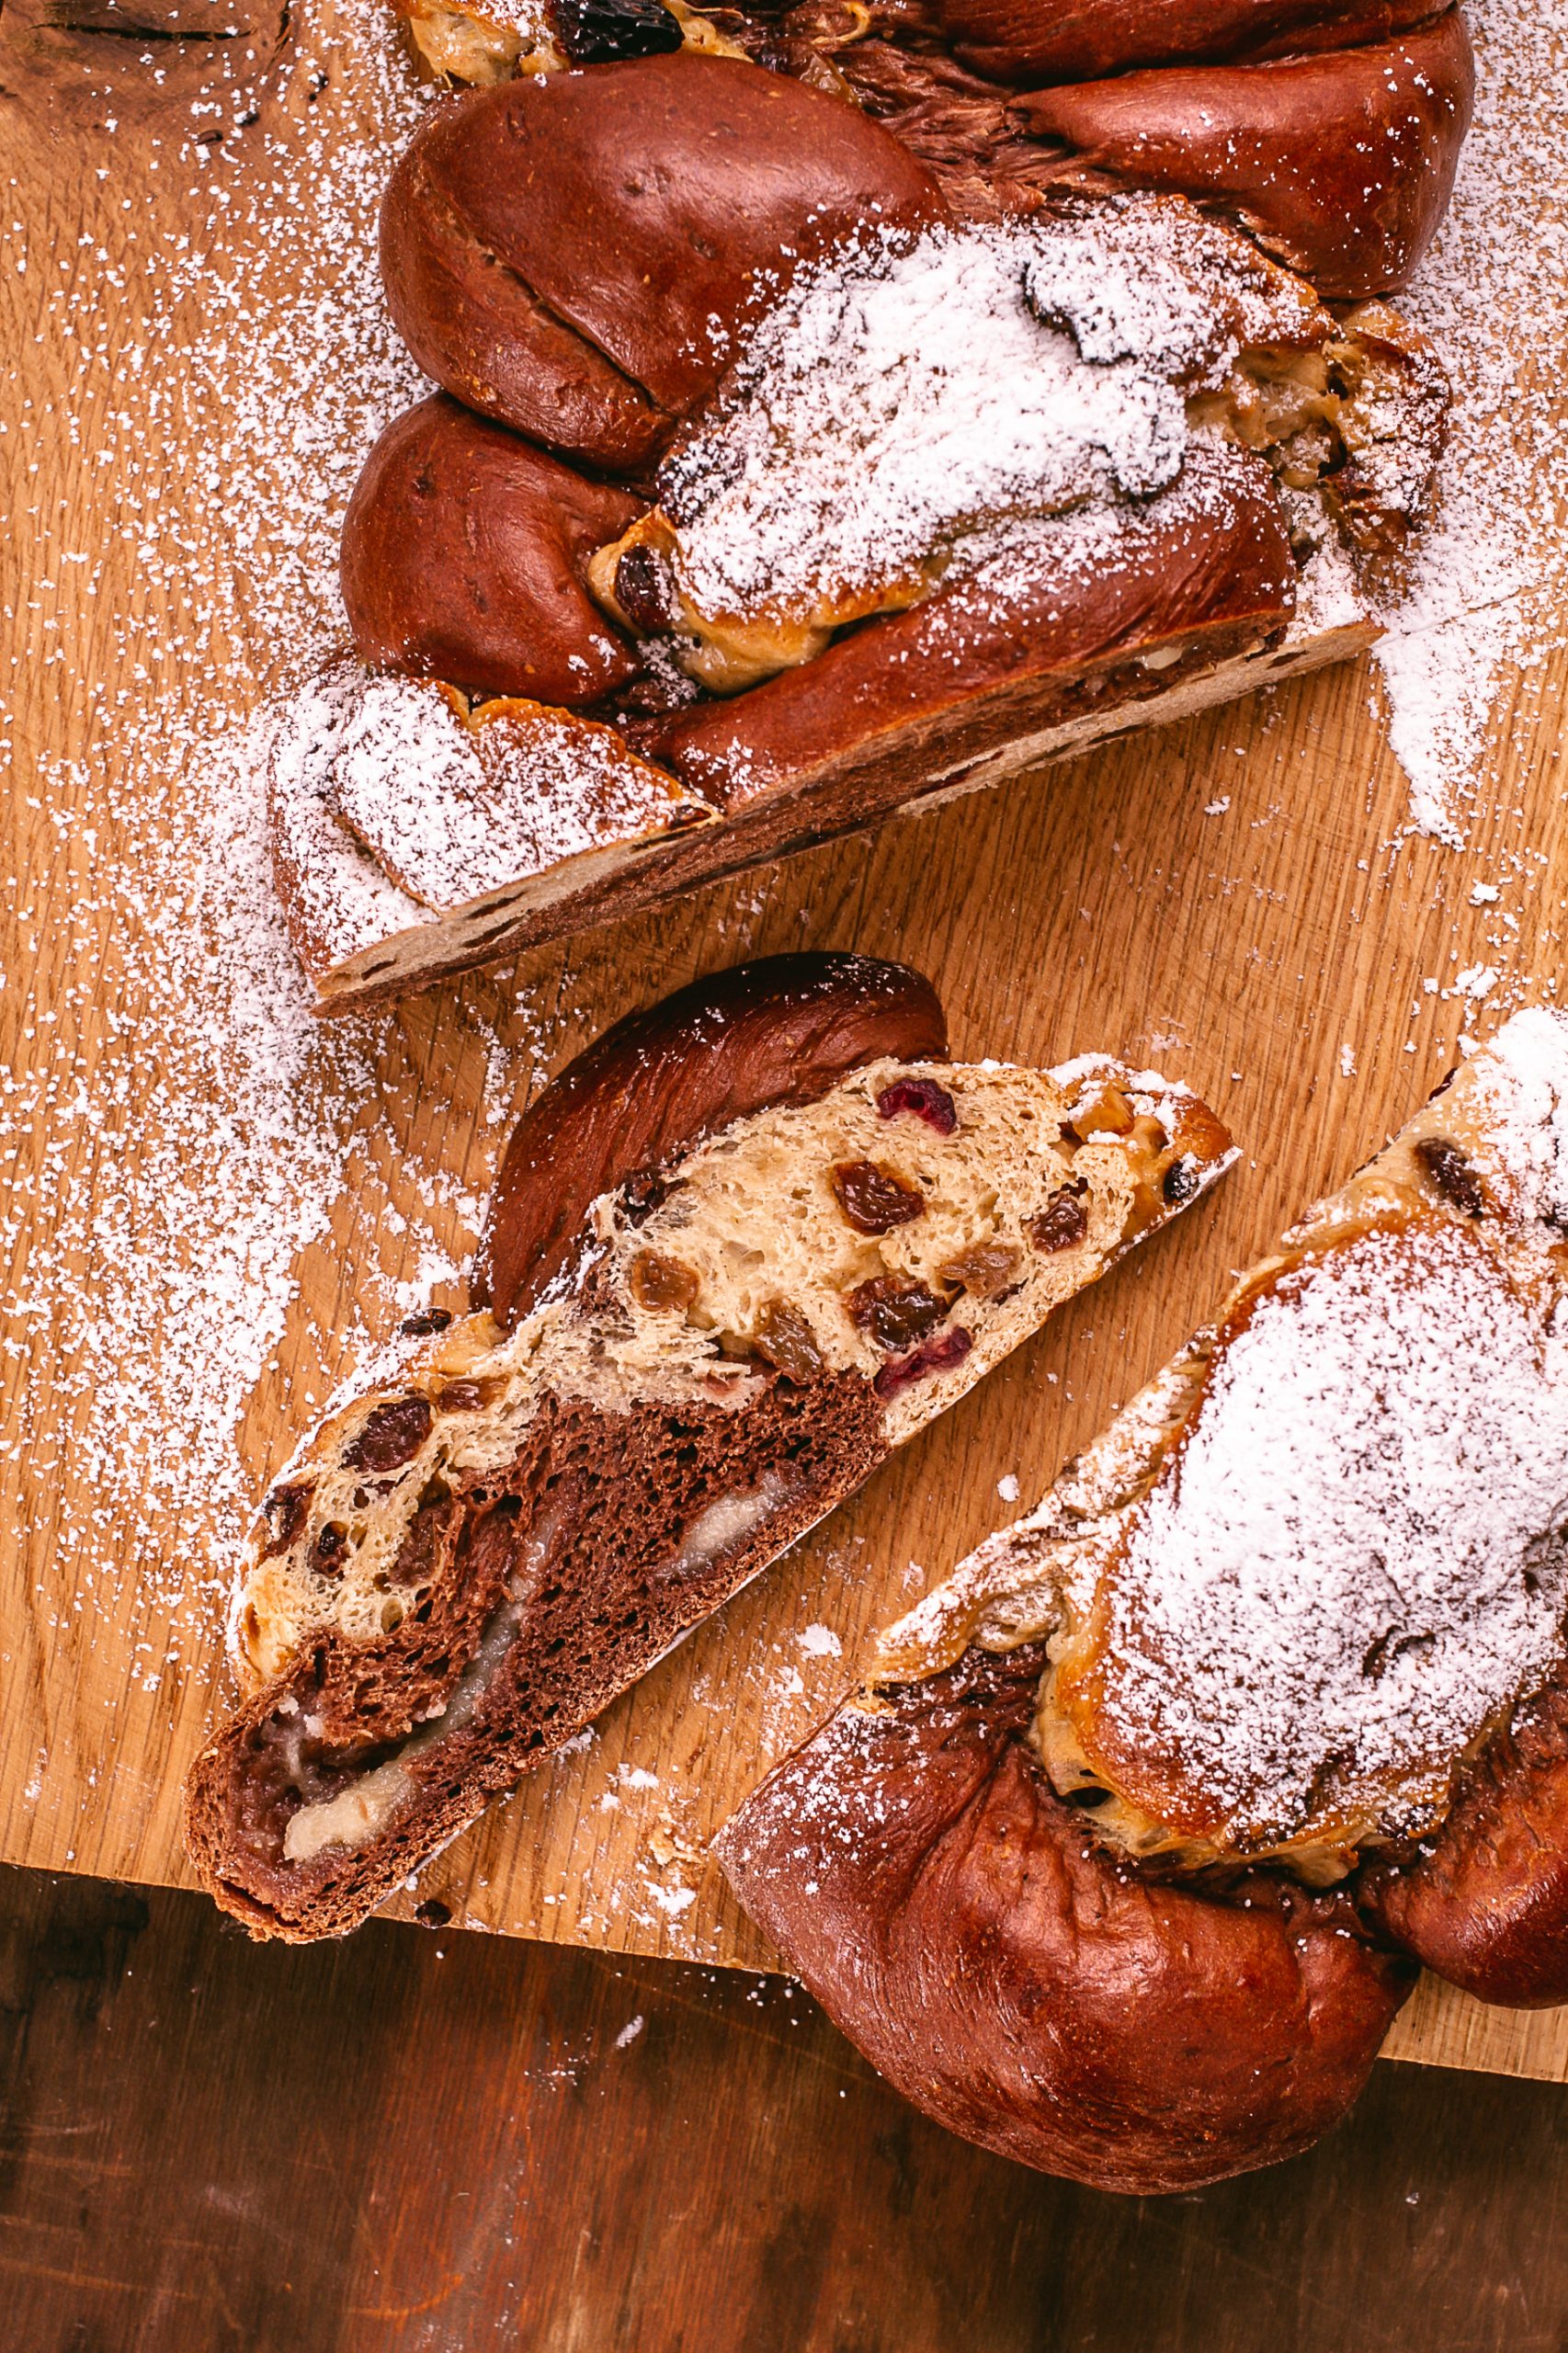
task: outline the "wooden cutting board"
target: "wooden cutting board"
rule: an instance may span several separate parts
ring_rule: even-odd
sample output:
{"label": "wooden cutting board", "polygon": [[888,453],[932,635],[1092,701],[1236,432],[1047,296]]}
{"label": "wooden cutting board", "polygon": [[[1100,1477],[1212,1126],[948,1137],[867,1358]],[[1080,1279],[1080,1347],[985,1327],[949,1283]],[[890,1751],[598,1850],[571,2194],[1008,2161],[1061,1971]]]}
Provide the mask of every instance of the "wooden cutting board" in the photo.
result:
{"label": "wooden cutting board", "polygon": [[[1348,667],[757,874],[302,1044],[275,936],[244,913],[244,802],[255,778],[222,730],[257,707],[319,619],[336,514],[392,381],[365,255],[380,181],[419,103],[370,0],[324,0],[289,32],[201,0],[157,0],[160,38],[131,37],[113,0],[74,31],[13,5],[0,22],[11,244],[0,279],[13,631],[4,1131],[12,1167],[0,1534],[0,1858],[47,1868],[186,1884],[176,1800],[182,1770],[222,1702],[222,1604],[239,1501],[276,1466],[310,1406],[414,1297],[460,1302],[460,1269],[507,1120],[538,1082],[608,1021],[704,970],[756,952],[829,944],[906,958],[940,979],[959,1053],[1044,1062],[1102,1047],[1188,1079],[1232,1123],[1245,1157],[1218,1194],[1070,1311],[610,1711],[588,1740],[436,1860],[395,1909],[436,1902],[470,1927],[725,1964],[768,1965],[705,1853],[740,1794],[848,1688],[868,1636],[1037,1495],[1300,1208],[1374,1150],[1506,1001],[1543,995],[1555,968],[1568,866],[1556,750],[1568,673],[1562,655],[1500,698],[1487,750],[1490,801],[1463,853],[1401,835],[1407,788],[1385,746],[1370,671]],[[1390,2042],[1397,2056],[1568,2077],[1568,2014],[1517,2019],[1424,1987]],[[1453,983],[1486,966],[1501,973],[1480,1014]]]}

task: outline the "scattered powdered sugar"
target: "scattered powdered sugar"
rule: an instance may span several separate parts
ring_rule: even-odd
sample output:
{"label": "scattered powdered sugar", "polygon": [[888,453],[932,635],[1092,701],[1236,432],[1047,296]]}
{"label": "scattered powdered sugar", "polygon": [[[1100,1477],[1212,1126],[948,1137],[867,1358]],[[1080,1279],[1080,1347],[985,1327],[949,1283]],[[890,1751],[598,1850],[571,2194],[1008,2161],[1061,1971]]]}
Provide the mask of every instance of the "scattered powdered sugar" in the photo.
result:
{"label": "scattered powdered sugar", "polygon": [[644,1882],[649,1899],[667,1917],[677,1918],[697,1901],[697,1891],[682,1883],[666,1887],[648,1879]]}
{"label": "scattered powdered sugar", "polygon": [[676,565],[689,599],[702,613],[812,616],[821,603],[918,575],[932,553],[978,542],[999,522],[1051,515],[1095,498],[1149,495],[1176,479],[1188,447],[1185,391],[1224,373],[1242,333],[1278,332],[1278,303],[1240,282],[1222,233],[1171,210],[1134,199],[1097,209],[1093,219],[934,230],[909,243],[875,236],[803,272],[754,335],[726,407],[664,465],[660,498],[681,537]]}
{"label": "scattered powdered sugar", "polygon": [[[390,331],[375,273],[373,221],[387,173],[425,104],[397,55],[382,0],[306,0],[275,90],[218,145],[167,142],[128,171],[111,133],[70,182],[71,234],[62,230],[60,185],[11,186],[28,220],[6,260],[39,290],[36,327],[60,357],[51,401],[17,398],[7,424],[20,483],[46,444],[70,437],[97,497],[52,526],[28,598],[16,692],[69,705],[75,756],[17,767],[13,807],[35,817],[43,854],[6,877],[20,960],[6,983],[26,1008],[0,1106],[9,1171],[6,1348],[20,1373],[5,1442],[8,1472],[31,1483],[10,1506],[38,1538],[45,1592],[111,1611],[110,1579],[134,1571],[162,1620],[129,1647],[131,1688],[153,1690],[193,1622],[203,1652],[215,1627],[203,1587],[221,1583],[259,1466],[238,1459],[234,1432],[297,1305],[302,1265],[390,1160],[413,1180],[415,1200],[380,1219],[387,1260],[358,1253],[337,1311],[352,1336],[376,1330],[453,1274],[478,1206],[450,1174],[453,1134],[400,1121],[381,1093],[418,1025],[395,1014],[318,1027],[272,899],[248,715],[268,692],[293,684],[343,632],[335,581],[338,524],[365,451],[384,421],[426,389]],[[1471,0],[1483,24],[1533,55],[1565,11],[1511,0]],[[1524,290],[1528,259],[1551,274],[1559,244],[1500,206],[1487,231]],[[484,1114],[498,1122],[517,1058],[487,1026],[478,985],[460,1012],[492,1044]],[[1522,384],[1508,314],[1490,315],[1476,299],[1498,385]],[[1545,222],[1550,111],[1540,111],[1518,172]],[[1463,331],[1472,295],[1458,265],[1421,290]],[[53,994],[32,993],[31,963],[51,926],[59,938]],[[46,1804],[70,1768],[41,1752],[28,1793]],[[134,547],[136,570],[99,597],[106,549]],[[1522,443],[1540,437],[1548,404],[1521,390]],[[159,1537],[195,1495],[200,1510],[176,1548]],[[312,1404],[307,1374],[289,1405],[303,1420]],[[1483,507],[1503,477],[1494,468],[1474,485]],[[57,1753],[73,1738],[62,1708],[53,1729]],[[69,1453],[74,1492],[55,1483]]]}
{"label": "scattered powdered sugar", "polygon": [[1457,395],[1437,518],[1417,548],[1410,586],[1390,611],[1377,656],[1385,690],[1391,744],[1412,784],[1412,824],[1456,844],[1463,838],[1463,807],[1483,790],[1487,733],[1500,677],[1508,665],[1538,665],[1561,637],[1562,593],[1568,586],[1568,523],[1562,490],[1564,438],[1562,357],[1568,335],[1568,222],[1564,222],[1561,94],[1568,63],[1568,0],[1465,0],[1479,60],[1476,118],[1460,161],[1452,210],[1409,290],[1397,299],[1400,310],[1430,335],[1451,372]]}
{"label": "scattered powdered sugar", "polygon": [[1471,1075],[1478,1101],[1483,1108],[1487,1132],[1485,1151],[1476,1156],[1506,1180],[1511,1198],[1508,1206],[1515,1218],[1551,1227],[1550,1241],[1558,1242],[1568,1224],[1568,1015],[1545,1007],[1533,1007],[1516,1015],[1476,1057]]}
{"label": "scattered powdered sugar", "polygon": [[1568,1552],[1557,1532],[1568,1503],[1568,1343],[1540,1322],[1469,1229],[1456,1224],[1369,1233],[1288,1274],[1228,1339],[1176,1463],[1134,1516],[1109,1606],[1105,1703],[1180,1762],[1181,1779],[1209,1790],[1234,1828],[1267,1840],[1404,1779],[1438,1779],[1490,1715],[1557,1655],[1568,1585]]}
{"label": "scattered powdered sugar", "polygon": [[[1194,436],[1179,476],[1170,486],[1148,500],[1092,503],[1052,516],[1000,520],[970,545],[951,589],[926,612],[924,640],[928,654],[944,653],[960,670],[987,628],[1016,632],[1021,608],[1038,628],[1061,620],[1070,627],[1084,609],[1085,590],[1117,571],[1135,579],[1140,565],[1176,569],[1189,556],[1199,563],[1211,561],[1216,534],[1233,534],[1240,519],[1268,490],[1269,476],[1260,458],[1219,437],[1204,431]],[[1290,635],[1302,618],[1299,606]]]}
{"label": "scattered powdered sugar", "polygon": [[325,803],[335,748],[366,682],[358,664],[350,659],[332,664],[283,697],[253,722],[251,767],[257,776],[265,775],[278,877],[290,893],[304,937],[328,963],[337,962],[420,924],[425,918],[420,904],[393,882]]}
{"label": "scattered powdered sugar", "polygon": [[519,36],[528,51],[551,40],[549,12],[541,0],[482,0],[482,5],[476,5],[474,11],[486,23]]}
{"label": "scattered powdered sugar", "polygon": [[[214,144],[178,129],[138,150],[128,194],[112,132],[101,139],[103,168],[71,178],[81,236],[62,241],[51,211],[19,223],[12,264],[37,293],[39,337],[62,354],[54,401],[18,398],[10,426],[19,474],[67,429],[81,450],[85,501],[46,545],[13,692],[68,703],[80,756],[18,765],[14,790],[56,839],[55,860],[19,862],[6,884],[21,961],[7,983],[28,1001],[0,1108],[8,1155],[6,1348],[25,1369],[4,1451],[47,1506],[78,1595],[102,1590],[98,1570],[138,1572],[142,1602],[170,1610],[225,1576],[252,1483],[234,1445],[239,1422],[285,1331],[306,1255],[379,1163],[400,1168],[427,1223],[386,1211],[386,1262],[355,1266],[359,1313],[375,1324],[452,1275],[479,1204],[392,1126],[379,1099],[392,1018],[317,1026],[271,891],[251,712],[343,632],[335,574],[340,519],[367,447],[389,416],[424,388],[387,323],[375,261],[375,215],[387,173],[424,108],[377,0],[347,0],[319,24],[309,8],[251,115]],[[133,546],[112,611],[97,592],[107,547]],[[51,994],[33,975],[44,929],[51,931]],[[51,1483],[68,1449],[81,1511]]]}

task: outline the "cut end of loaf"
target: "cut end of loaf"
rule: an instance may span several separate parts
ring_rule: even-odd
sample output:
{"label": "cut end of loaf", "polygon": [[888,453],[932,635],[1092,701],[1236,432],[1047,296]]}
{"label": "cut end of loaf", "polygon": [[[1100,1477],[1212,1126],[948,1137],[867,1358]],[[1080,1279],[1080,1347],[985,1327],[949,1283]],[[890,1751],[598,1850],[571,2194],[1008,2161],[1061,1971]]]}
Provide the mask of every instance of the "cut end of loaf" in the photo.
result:
{"label": "cut end of loaf", "polygon": [[1042,681],[1026,693],[1008,688],[945,719],[893,723],[790,779],[770,762],[766,806],[722,813],[697,785],[668,779],[672,797],[644,831],[595,849],[448,915],[435,916],[399,891],[363,846],[333,822],[325,803],[335,739],[320,723],[324,694],[344,679],[339,670],[305,688],[278,723],[268,761],[268,821],[275,884],[320,1017],[356,1012],[761,864],[1054,765],[1138,730],[1165,725],[1367,652],[1381,632],[1368,611],[1352,609],[1343,583],[1331,602],[1307,609],[1300,624],[1243,632],[1239,650],[1178,646],[1165,672],[1136,661],[1110,670],[1096,695],[1063,697],[1060,681]]}
{"label": "cut end of loaf", "polygon": [[461,696],[438,681],[369,676],[347,655],[333,659],[275,714],[267,758],[267,820],[274,879],[298,955],[318,992],[317,1011],[348,1010],[495,959],[515,946],[573,930],[587,909],[643,903],[692,827],[710,824],[714,813],[701,797],[630,749],[616,731],[540,705],[494,699],[471,712]]}

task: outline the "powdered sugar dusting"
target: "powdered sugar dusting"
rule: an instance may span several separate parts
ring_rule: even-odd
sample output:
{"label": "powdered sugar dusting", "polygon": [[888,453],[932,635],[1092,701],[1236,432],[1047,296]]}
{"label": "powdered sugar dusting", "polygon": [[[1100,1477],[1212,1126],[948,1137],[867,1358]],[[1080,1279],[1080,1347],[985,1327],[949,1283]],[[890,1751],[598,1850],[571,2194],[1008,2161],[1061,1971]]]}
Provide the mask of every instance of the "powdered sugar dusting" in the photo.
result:
{"label": "powdered sugar dusting", "polygon": [[1568,226],[1562,219],[1562,85],[1568,64],[1568,0],[1465,0],[1479,60],[1476,118],[1460,162],[1452,210],[1399,308],[1433,338],[1453,375],[1457,394],[1438,515],[1417,551],[1409,590],[1384,617],[1390,632],[1378,650],[1392,747],[1410,780],[1412,824],[1456,843],[1463,838],[1465,806],[1483,790],[1488,729],[1499,680],[1508,665],[1538,665],[1561,637],[1562,599],[1568,588],[1568,535],[1562,487],[1563,443],[1562,356],[1568,333]]}
{"label": "powdered sugar dusting", "polygon": [[1568,1227],[1568,1015],[1540,1006],[1516,1015],[1475,1058],[1472,1077],[1478,1101],[1485,1108],[1488,1131],[1485,1146],[1477,1155],[1483,1166],[1504,1183],[1511,1214],[1522,1222],[1545,1228],[1544,1240],[1555,1245]]}
{"label": "powdered sugar dusting", "polygon": [[676,563],[683,587],[699,612],[812,616],[820,605],[914,576],[933,553],[983,555],[993,527],[1123,494],[1146,496],[1174,482],[1187,455],[1186,392],[1223,379],[1243,337],[1288,336],[1312,314],[1280,288],[1236,263],[1233,240],[1179,209],[1134,199],[1096,208],[1092,218],[930,232],[910,243],[876,237],[801,274],[754,335],[726,410],[665,462],[661,500],[681,535]]}
{"label": "powdered sugar dusting", "polygon": [[1568,1549],[1554,1533],[1568,1506],[1568,1353],[1466,1226],[1367,1233],[1286,1275],[1229,1337],[1177,1461],[1133,1519],[1108,1608],[1106,1705],[1214,1798],[1232,1831],[1265,1844],[1407,1781],[1437,1781],[1491,1714],[1554,1660],[1568,1589]]}
{"label": "powdered sugar dusting", "polygon": [[475,729],[460,717],[438,685],[403,678],[367,678],[349,707],[332,764],[327,798],[404,892],[434,910],[450,910],[603,846],[625,842],[666,818],[679,794],[660,774],[637,758],[612,729],[540,708],[493,717]]}
{"label": "powdered sugar dusting", "polygon": [[[351,0],[319,28],[308,11],[280,67],[229,131],[236,143],[195,144],[182,129],[137,151],[143,192],[125,194],[111,130],[100,169],[70,180],[97,301],[54,267],[45,237],[17,250],[17,267],[40,285],[39,324],[58,345],[63,379],[53,410],[20,402],[13,447],[23,460],[68,416],[92,494],[80,549],[53,540],[20,676],[87,707],[70,730],[85,752],[17,777],[59,838],[56,869],[33,859],[11,881],[13,921],[28,959],[51,925],[65,985],[35,1004],[5,1086],[4,1124],[17,1170],[6,1211],[8,1348],[26,1371],[5,1440],[7,1461],[46,1489],[65,1445],[95,1503],[85,1518],[51,1498],[80,1592],[133,1532],[142,1602],[168,1610],[224,1582],[251,1483],[233,1444],[241,1415],[282,1337],[302,1263],[369,1165],[396,1151],[377,1098],[386,1024],[316,1026],[271,892],[251,710],[342,633],[335,570],[340,517],[369,441],[422,386],[387,324],[377,276],[373,222],[387,171],[424,107],[375,0]],[[479,1205],[434,1165],[415,1179],[428,1227],[390,1214],[385,1236],[396,1275],[359,1265],[360,1312],[376,1322],[429,1283],[447,1279]],[[112,614],[91,600],[114,535],[136,545],[134,585]],[[163,1513],[197,1495],[199,1532],[173,1547],[153,1535]],[[109,631],[119,651],[112,693],[94,680],[93,633]],[[315,103],[349,61],[355,83],[347,103]],[[90,1000],[111,1040],[89,1046],[80,1014]]]}
{"label": "powdered sugar dusting", "polygon": [[344,661],[302,682],[256,722],[253,737],[255,770],[266,774],[277,876],[292,898],[304,938],[328,963],[338,961],[416,926],[424,919],[419,903],[394,883],[326,804],[324,789],[330,780],[334,752],[366,682],[357,662]]}

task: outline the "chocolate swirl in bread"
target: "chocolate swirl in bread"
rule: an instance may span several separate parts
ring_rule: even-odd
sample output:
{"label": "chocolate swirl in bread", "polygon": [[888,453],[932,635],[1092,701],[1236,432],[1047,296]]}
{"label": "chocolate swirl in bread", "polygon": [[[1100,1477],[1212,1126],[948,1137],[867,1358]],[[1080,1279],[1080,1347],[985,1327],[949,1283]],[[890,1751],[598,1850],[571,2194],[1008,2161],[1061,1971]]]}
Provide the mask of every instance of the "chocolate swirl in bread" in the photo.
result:
{"label": "chocolate swirl in bread", "polygon": [[1063,1474],[1036,1513],[989,1541],[881,1643],[865,1690],[760,1788],[720,1841],[741,1898],[847,2032],[918,2102],[958,2130],[1047,2169],[1122,2190],[1193,2187],[1302,2148],[1353,2100],[1417,1960],[1486,1999],[1528,2005],[1568,2000],[1568,1366],[1561,1324],[1568,1213],[1568,1018],[1544,1011],[1516,1017],[1362,1172],[1297,1225],[1173,1364]]}
{"label": "chocolate swirl in bread", "polygon": [[266,1495],[231,1618],[233,1650],[245,1698],[192,1768],[187,1838],[206,1885],[256,1932],[301,1939],[351,1928],[457,1829],[579,1732],[619,1692],[1135,1242],[1170,1219],[1229,1163],[1229,1138],[1201,1103],[1154,1076],[1095,1058],[1050,1072],[949,1063],[940,1006],[918,975],[853,957],[796,957],[722,974],[620,1026],[562,1075],[527,1113],[506,1154],[471,1313],[419,1319],[333,1406]]}

